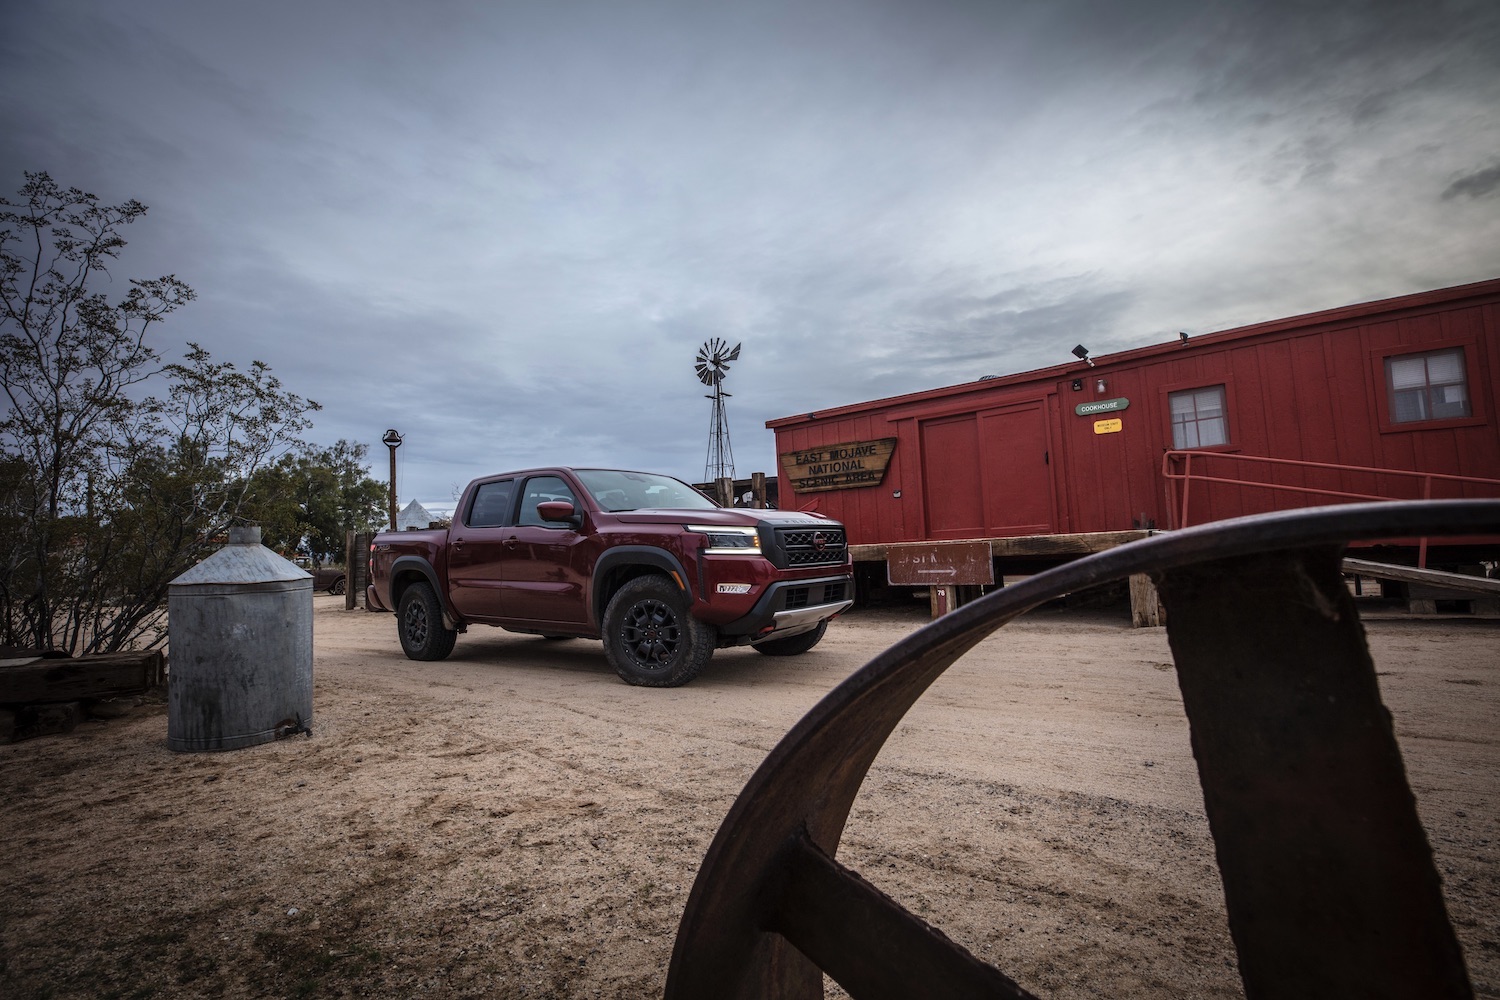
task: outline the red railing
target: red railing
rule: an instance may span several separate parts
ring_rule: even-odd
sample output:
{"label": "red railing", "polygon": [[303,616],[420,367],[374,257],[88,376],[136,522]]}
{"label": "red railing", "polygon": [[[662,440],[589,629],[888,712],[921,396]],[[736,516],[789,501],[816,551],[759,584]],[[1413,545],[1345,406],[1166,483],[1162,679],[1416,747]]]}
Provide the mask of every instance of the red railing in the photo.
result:
{"label": "red railing", "polygon": [[[1220,452],[1178,450],[1165,452],[1161,472],[1166,483],[1169,528],[1182,528],[1192,523],[1188,510],[1194,484],[1212,484],[1323,498],[1328,502],[1430,499],[1442,497],[1477,497],[1500,496],[1500,479],[1294,460]],[[1361,476],[1374,477],[1374,485],[1366,491],[1248,478],[1253,471],[1274,475],[1336,474],[1344,486]],[[1426,566],[1426,538],[1419,541],[1419,566]],[[1313,505],[1303,502],[1272,505],[1266,509],[1280,509]],[[1232,467],[1223,471],[1213,468],[1227,463]],[[1235,469],[1235,462],[1249,468]],[[1262,513],[1260,508],[1245,513]]]}

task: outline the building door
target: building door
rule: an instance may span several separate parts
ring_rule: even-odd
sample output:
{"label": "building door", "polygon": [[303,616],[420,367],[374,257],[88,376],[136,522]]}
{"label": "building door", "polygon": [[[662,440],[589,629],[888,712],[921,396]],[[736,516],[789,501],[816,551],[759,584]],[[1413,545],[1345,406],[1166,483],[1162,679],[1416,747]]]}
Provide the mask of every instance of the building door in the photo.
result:
{"label": "building door", "polygon": [[981,481],[983,490],[985,528],[987,535],[1000,537],[1050,533],[1054,530],[1053,519],[1054,506],[1044,400],[1035,400],[980,414]]}
{"label": "building door", "polygon": [[926,517],[926,537],[935,539],[984,537],[984,522],[981,479],[979,466],[978,421],[973,413],[925,421],[921,424],[923,500]]}

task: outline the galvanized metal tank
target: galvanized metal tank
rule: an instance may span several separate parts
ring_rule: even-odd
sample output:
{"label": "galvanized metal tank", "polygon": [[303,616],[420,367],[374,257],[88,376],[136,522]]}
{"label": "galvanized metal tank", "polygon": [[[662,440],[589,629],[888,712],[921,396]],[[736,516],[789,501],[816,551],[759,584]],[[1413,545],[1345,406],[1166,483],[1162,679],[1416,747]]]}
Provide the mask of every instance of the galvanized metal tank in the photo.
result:
{"label": "galvanized metal tank", "polygon": [[260,544],[260,528],[231,528],[228,545],[169,583],[168,609],[169,629],[168,747],[175,751],[226,750],[252,746],[298,732],[311,733],[313,687],[312,576]]}

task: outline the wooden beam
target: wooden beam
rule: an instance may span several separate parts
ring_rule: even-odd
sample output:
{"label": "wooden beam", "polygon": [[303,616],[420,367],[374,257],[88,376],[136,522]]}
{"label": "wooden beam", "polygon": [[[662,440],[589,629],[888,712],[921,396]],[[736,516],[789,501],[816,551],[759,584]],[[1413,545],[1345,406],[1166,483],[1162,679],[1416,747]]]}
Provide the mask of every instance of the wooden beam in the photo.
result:
{"label": "wooden beam", "polygon": [[0,667],[0,704],[19,705],[111,697],[145,692],[161,684],[164,677],[164,657],[160,649],[68,658],[41,658]]}
{"label": "wooden beam", "polygon": [[1446,590],[1477,594],[1500,595],[1500,581],[1478,576],[1367,561],[1358,559],[1344,558],[1342,562],[1342,571],[1348,574],[1422,584]]}

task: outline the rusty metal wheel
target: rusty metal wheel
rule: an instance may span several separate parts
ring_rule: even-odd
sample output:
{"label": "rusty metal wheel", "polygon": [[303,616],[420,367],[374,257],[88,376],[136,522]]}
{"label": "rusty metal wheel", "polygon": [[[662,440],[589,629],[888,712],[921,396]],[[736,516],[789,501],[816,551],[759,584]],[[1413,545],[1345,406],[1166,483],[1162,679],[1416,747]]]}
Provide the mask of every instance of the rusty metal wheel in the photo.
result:
{"label": "rusty metal wheel", "polygon": [[1358,619],[1340,572],[1341,547],[1350,540],[1500,534],[1500,500],[1360,504],[1257,516],[1180,530],[1078,560],[968,604],[891,647],[843,682],[795,725],[745,786],[707,852],[680,924],[666,984],[666,1000],[821,997],[825,972],[858,1000],[914,997],[1029,997],[1023,987],[975,957],[835,860],[847,816],[866,774],[888,736],[928,686],[965,652],[1007,622],[1049,599],[1141,573],[1151,574],[1168,612],[1168,629],[1223,883],[1228,918],[1247,995],[1255,998],[1472,997],[1472,991]]}

